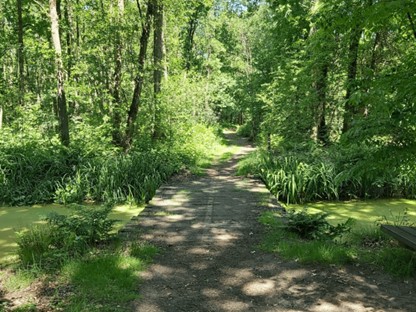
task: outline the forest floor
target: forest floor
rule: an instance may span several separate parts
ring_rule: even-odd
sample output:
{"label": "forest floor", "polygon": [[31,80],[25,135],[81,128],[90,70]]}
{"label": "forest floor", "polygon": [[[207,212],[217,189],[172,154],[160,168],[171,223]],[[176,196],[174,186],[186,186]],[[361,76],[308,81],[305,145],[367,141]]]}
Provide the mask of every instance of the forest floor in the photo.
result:
{"label": "forest floor", "polygon": [[239,146],[238,152],[229,160],[221,162],[207,170],[206,175],[177,177],[162,187],[141,215],[129,224],[126,234],[132,238],[138,235],[143,239],[160,247],[161,251],[152,264],[141,276],[140,299],[133,303],[133,311],[149,312],[268,311],[309,311],[313,312],[334,311],[413,311],[415,306],[416,280],[400,280],[370,267],[356,266],[305,265],[294,261],[283,260],[278,255],[262,252],[259,247],[265,229],[257,220],[262,211],[278,208],[272,205],[268,191],[259,180],[235,176],[237,160],[254,149],[244,140],[229,132],[227,139],[231,143]]}

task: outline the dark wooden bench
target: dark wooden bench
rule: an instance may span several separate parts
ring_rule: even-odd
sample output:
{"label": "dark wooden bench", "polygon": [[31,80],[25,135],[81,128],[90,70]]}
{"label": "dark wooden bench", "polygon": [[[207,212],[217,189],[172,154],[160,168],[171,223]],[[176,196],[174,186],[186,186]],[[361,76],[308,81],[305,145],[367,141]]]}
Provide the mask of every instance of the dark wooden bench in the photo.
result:
{"label": "dark wooden bench", "polygon": [[416,227],[402,226],[385,225],[381,225],[381,229],[382,231],[398,240],[398,241],[415,250],[416,250]]}

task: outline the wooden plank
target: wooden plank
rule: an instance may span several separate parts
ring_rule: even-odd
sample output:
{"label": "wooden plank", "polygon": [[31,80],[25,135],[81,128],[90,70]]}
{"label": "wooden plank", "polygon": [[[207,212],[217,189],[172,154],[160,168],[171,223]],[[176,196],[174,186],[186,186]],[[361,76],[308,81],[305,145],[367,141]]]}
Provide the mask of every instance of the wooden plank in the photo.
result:
{"label": "wooden plank", "polygon": [[401,226],[385,225],[381,225],[381,230],[387,234],[391,235],[393,237],[407,246],[415,250],[416,250],[416,227]]}

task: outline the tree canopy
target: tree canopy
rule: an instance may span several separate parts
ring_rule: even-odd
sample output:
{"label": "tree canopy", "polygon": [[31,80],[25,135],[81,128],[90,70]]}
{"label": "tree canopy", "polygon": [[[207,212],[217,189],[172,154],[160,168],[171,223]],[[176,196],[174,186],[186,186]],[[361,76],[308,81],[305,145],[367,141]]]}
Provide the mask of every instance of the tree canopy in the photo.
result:
{"label": "tree canopy", "polygon": [[[300,162],[330,164],[333,168],[343,197],[388,196],[415,196],[416,114],[416,2],[397,0],[159,0],[52,0],[48,1],[4,0],[0,4],[0,140],[4,160],[7,148],[24,143],[62,145],[70,149],[81,148],[86,156],[90,150],[113,151],[147,150],[158,145],[189,140],[189,135],[197,125],[236,124],[274,159],[295,155]],[[0,165],[4,177],[10,171],[4,161]]]}

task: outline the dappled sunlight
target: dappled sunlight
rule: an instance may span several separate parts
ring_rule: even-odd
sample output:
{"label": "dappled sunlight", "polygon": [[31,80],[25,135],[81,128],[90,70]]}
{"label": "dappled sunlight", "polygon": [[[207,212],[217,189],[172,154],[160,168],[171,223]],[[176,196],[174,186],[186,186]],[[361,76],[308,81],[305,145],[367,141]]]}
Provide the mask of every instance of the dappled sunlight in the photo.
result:
{"label": "dappled sunlight", "polygon": [[[177,184],[162,186],[155,197],[137,219],[136,225],[141,237],[160,247],[164,252],[155,259],[155,264],[141,276],[145,282],[140,289],[142,299],[136,302],[135,311],[199,311],[248,311],[262,308],[266,311],[324,311],[332,308],[338,310],[342,307],[348,312],[355,307],[356,302],[367,302],[376,310],[385,306],[387,302],[380,300],[386,292],[380,288],[374,288],[371,280],[365,274],[357,275],[355,270],[343,270],[331,266],[324,269],[318,266],[311,268],[300,263],[284,261],[275,255],[264,254],[259,247],[261,233],[255,223],[261,211],[277,207],[269,206],[270,196],[261,181],[234,176],[229,163],[223,163],[212,168],[207,176],[194,178]],[[338,209],[339,203],[328,203],[332,210],[337,213],[335,217],[341,219],[356,206],[348,201],[342,209]],[[367,213],[374,207],[370,205],[360,209],[358,215]],[[329,258],[332,253],[322,248],[321,253]],[[187,190],[186,196],[177,196]],[[314,208],[316,212],[320,211],[319,206]]]}
{"label": "dappled sunlight", "polygon": [[249,282],[244,285],[242,289],[243,293],[250,296],[265,296],[273,294],[274,291],[276,286],[276,282],[272,280],[259,279],[255,279],[255,280]]}

